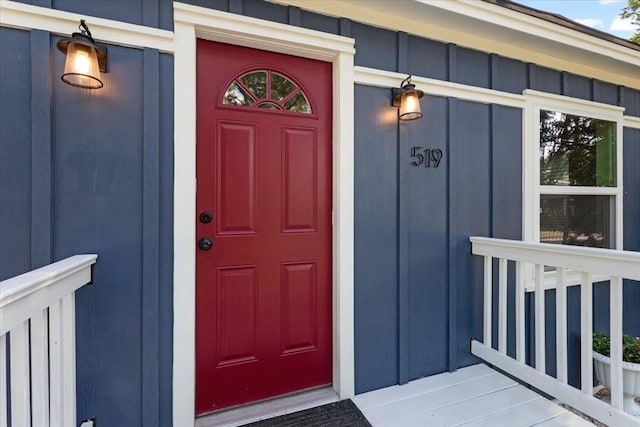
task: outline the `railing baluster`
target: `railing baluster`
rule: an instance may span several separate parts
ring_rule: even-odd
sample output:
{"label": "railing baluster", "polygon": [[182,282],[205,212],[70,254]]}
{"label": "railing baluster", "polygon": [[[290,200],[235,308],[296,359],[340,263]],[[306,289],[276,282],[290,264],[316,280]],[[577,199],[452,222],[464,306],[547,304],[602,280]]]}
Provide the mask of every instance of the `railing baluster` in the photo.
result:
{"label": "railing baluster", "polygon": [[508,260],[505,258],[500,258],[499,263],[499,290],[498,299],[499,303],[498,308],[498,350],[505,355],[507,351],[507,286]]}
{"label": "railing baluster", "polygon": [[544,264],[536,264],[535,269],[535,353],[535,361],[536,369],[544,373],[546,371],[545,350],[545,302],[544,279]]}
{"label": "railing baluster", "polygon": [[525,363],[525,304],[524,306],[525,298],[525,290],[523,272],[524,267],[522,262],[516,261],[515,265],[516,273],[515,307],[516,337],[516,359],[521,362]]}
{"label": "railing baluster", "polygon": [[51,406],[50,417],[51,427],[65,427],[63,416],[62,405],[63,394],[64,392],[62,385],[63,368],[62,363],[63,354],[62,351],[62,301],[58,301],[49,307],[50,361],[50,408]]}
{"label": "railing baluster", "polygon": [[490,347],[492,346],[492,257],[484,257],[484,327],[483,331],[484,335],[484,344]]}
{"label": "railing baluster", "polygon": [[48,363],[48,312],[45,308],[31,318],[31,370],[33,426],[49,426],[49,386]]}
{"label": "railing baluster", "polygon": [[63,343],[62,347],[63,355],[63,388],[64,392],[63,405],[63,418],[65,426],[76,426],[76,380],[75,371],[76,363],[75,340],[75,293],[70,293],[62,299],[62,329]]}
{"label": "railing baluster", "polygon": [[623,374],[621,365],[623,357],[622,343],[623,315],[623,282],[621,277],[612,277],[610,281],[610,339],[611,346],[610,357],[611,363],[610,367],[611,371],[611,404],[616,408],[623,409]]}
{"label": "railing baluster", "polygon": [[557,379],[566,384],[568,380],[567,367],[567,294],[566,269],[558,267],[556,273],[556,333]]}
{"label": "railing baluster", "polygon": [[0,335],[0,427],[7,427],[8,423],[8,415],[7,398],[8,394],[7,385],[8,378],[7,373],[7,353],[6,340],[7,334]]}
{"label": "railing baluster", "polygon": [[581,278],[581,388],[584,393],[589,395],[593,395],[593,361],[592,357],[593,309],[592,274],[588,273],[582,273]]}
{"label": "railing baluster", "polygon": [[10,372],[11,385],[10,389],[11,393],[11,424],[13,427],[22,426],[30,426],[30,408],[29,353],[29,321],[27,320],[22,322],[11,330],[9,335],[10,353],[10,363],[11,367]]}

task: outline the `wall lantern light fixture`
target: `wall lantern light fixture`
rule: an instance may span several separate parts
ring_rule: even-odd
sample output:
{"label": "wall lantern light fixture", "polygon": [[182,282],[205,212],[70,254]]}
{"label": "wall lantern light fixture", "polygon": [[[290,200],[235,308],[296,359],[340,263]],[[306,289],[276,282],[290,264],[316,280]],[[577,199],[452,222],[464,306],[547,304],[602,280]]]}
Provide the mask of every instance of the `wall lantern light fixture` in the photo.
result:
{"label": "wall lantern light fixture", "polygon": [[414,84],[411,83],[411,76],[409,76],[403,80],[399,88],[393,88],[392,94],[393,96],[392,105],[396,107],[400,107],[399,114],[399,119],[405,121],[418,119],[422,117],[423,115],[420,108],[420,98],[424,97],[424,92],[416,89]]}
{"label": "wall lantern light fixture", "polygon": [[79,27],[81,32],[77,32],[73,33],[71,38],[62,38],[57,43],[57,48],[66,55],[64,72],[61,77],[64,82],[76,87],[92,89],[98,89],[103,87],[103,83],[101,79],[100,72],[106,72],[107,64],[107,49],[103,46],[96,45],[89,29],[84,20],[81,20]]}

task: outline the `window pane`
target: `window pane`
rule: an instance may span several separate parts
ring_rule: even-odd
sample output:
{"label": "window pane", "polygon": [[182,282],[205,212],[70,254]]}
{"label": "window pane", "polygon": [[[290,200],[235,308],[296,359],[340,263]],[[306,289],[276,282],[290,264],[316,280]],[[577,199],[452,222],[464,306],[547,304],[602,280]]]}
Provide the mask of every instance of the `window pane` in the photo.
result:
{"label": "window pane", "polygon": [[308,101],[305,96],[302,92],[298,92],[298,93],[291,97],[285,104],[285,108],[290,111],[305,113],[310,114],[312,111]]}
{"label": "window pane", "polygon": [[266,98],[267,94],[267,71],[254,71],[256,72],[251,72],[244,75],[240,78],[245,85],[255,94],[258,99],[262,99]]}
{"label": "window pane", "polygon": [[251,105],[254,101],[251,96],[246,93],[235,81],[229,87],[225,93],[223,101],[223,104],[231,105],[246,106]]}
{"label": "window pane", "polygon": [[277,100],[281,101],[282,100],[297,87],[295,84],[285,77],[277,73],[272,72],[271,93],[271,98]]}
{"label": "window pane", "polygon": [[614,233],[614,196],[578,195],[541,195],[540,204],[540,242],[604,248],[613,248],[615,244]]}
{"label": "window pane", "polygon": [[616,187],[616,123],[592,118],[542,110],[540,114],[540,184],[545,185],[582,186],[593,186]]}
{"label": "window pane", "polygon": [[265,102],[263,103],[258,105],[258,108],[276,110],[281,110],[281,108],[277,105],[273,103],[269,102]]}

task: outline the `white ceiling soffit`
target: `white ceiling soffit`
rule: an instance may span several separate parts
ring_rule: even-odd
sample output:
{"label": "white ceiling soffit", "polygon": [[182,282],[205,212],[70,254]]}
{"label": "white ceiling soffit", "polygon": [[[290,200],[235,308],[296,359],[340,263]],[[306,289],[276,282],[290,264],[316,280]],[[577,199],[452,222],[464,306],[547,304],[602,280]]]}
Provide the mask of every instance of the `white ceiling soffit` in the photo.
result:
{"label": "white ceiling soffit", "polygon": [[402,31],[419,36],[499,55],[625,86],[640,89],[640,52],[563,26],[483,1],[470,0],[270,0],[276,3],[291,5],[315,12],[349,19],[383,28]]}

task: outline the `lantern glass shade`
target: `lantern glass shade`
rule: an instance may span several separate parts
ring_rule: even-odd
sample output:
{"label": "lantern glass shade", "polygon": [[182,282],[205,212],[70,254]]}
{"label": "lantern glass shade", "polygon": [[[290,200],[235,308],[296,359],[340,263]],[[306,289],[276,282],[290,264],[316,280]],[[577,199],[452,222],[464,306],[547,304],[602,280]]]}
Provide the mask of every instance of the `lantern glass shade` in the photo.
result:
{"label": "lantern glass shade", "polygon": [[68,45],[64,73],[62,76],[62,80],[71,85],[84,88],[94,89],[103,88],[103,83],[100,78],[100,74],[97,53],[95,48],[83,44],[70,42]]}
{"label": "lantern glass shade", "polygon": [[420,96],[416,90],[407,90],[402,93],[399,114],[399,118],[404,121],[417,119],[422,117],[424,115],[421,113],[420,102]]}

